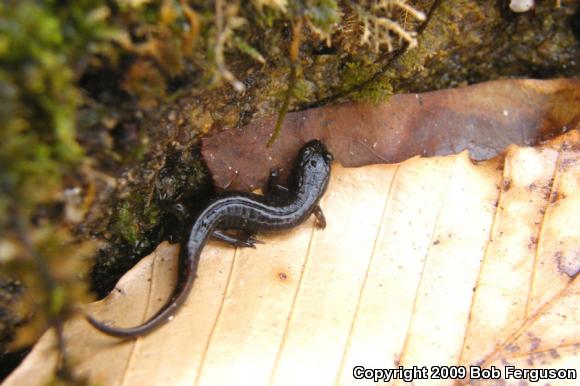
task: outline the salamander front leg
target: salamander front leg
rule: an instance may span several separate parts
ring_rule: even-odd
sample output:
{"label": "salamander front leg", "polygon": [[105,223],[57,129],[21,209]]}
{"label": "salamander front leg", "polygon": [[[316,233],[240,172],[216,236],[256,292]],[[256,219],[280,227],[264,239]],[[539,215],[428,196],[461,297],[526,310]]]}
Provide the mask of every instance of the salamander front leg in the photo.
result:
{"label": "salamander front leg", "polygon": [[178,204],[164,205],[163,206],[166,210],[176,218],[180,224],[186,224],[190,221],[191,217],[191,216],[187,209],[183,204],[179,203]]}
{"label": "salamander front leg", "polygon": [[230,235],[224,232],[219,230],[215,230],[212,234],[212,238],[225,242],[235,247],[247,247],[256,248],[255,244],[263,244],[263,241],[255,238],[254,234],[244,232],[238,237]]}
{"label": "salamander front leg", "polygon": [[285,194],[289,192],[289,189],[279,183],[280,178],[278,169],[271,169],[267,185],[268,193],[273,194]]}
{"label": "salamander front leg", "polygon": [[313,210],[313,213],[315,217],[316,218],[315,223],[316,228],[321,230],[325,228],[327,223],[325,217],[321,208],[319,205],[316,205]]}

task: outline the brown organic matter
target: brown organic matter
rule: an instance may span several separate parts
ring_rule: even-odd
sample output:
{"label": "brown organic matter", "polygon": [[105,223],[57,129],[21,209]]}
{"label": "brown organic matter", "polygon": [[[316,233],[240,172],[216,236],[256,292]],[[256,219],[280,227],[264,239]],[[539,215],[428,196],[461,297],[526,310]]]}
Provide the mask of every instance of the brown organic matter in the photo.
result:
{"label": "brown organic matter", "polygon": [[270,149],[265,146],[274,127],[275,117],[260,119],[240,128],[221,131],[204,139],[202,153],[217,186],[224,189],[251,190],[264,185],[270,169],[277,168],[286,174],[298,149],[307,141],[314,138],[322,140],[344,166],[354,167],[379,163],[396,163],[414,156],[435,156],[455,154],[468,149],[473,160],[489,159],[500,153],[510,144],[533,145],[564,131],[580,126],[580,80],[561,79],[548,81],[528,80],[506,80],[489,82],[468,87],[417,94],[399,94],[380,104],[371,104],[352,102],[334,106],[327,106],[288,114],[279,138]]}

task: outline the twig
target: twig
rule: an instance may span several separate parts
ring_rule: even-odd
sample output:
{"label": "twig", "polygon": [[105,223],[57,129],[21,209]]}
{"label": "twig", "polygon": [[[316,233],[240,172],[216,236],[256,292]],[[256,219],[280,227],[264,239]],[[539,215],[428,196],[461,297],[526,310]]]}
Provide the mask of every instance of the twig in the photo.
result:
{"label": "twig", "polygon": [[233,32],[232,19],[234,24],[241,24],[242,20],[235,15],[239,6],[238,2],[228,7],[227,11],[228,15],[224,20],[224,4],[223,0],[215,0],[216,34],[215,61],[218,73],[222,78],[229,82],[236,91],[241,92],[245,92],[245,85],[237,79],[227,68],[225,64],[224,50],[226,42]]}
{"label": "twig", "polygon": [[404,0],[375,0],[359,2],[348,1],[348,5],[356,12],[363,27],[363,32],[361,36],[361,44],[365,44],[371,47],[375,52],[379,52],[381,45],[386,44],[388,53],[393,51],[392,35],[400,37],[408,43],[408,47],[412,48],[417,46],[416,32],[407,30],[396,21],[389,13],[396,8],[400,9],[409,15],[420,21],[426,21],[426,15],[422,12],[414,8]]}
{"label": "twig", "polygon": [[73,381],[77,380],[74,375],[70,366],[66,349],[66,344],[63,332],[64,319],[63,318],[62,309],[58,309],[52,303],[54,293],[59,290],[59,286],[53,277],[47,263],[40,253],[37,252],[33,245],[29,235],[29,229],[23,216],[17,208],[12,208],[13,217],[15,222],[16,233],[27,254],[31,257],[37,273],[41,286],[48,297],[48,304],[45,305],[47,311],[49,326],[55,328],[57,340],[58,354],[58,360],[57,375],[62,379]]}
{"label": "twig", "polygon": [[291,65],[287,89],[284,98],[283,103],[278,115],[274,130],[267,143],[267,147],[271,147],[280,134],[281,126],[288,111],[289,104],[296,85],[297,71],[299,64],[299,51],[303,22],[303,18],[299,17],[293,27],[293,39],[290,46],[290,51]]}

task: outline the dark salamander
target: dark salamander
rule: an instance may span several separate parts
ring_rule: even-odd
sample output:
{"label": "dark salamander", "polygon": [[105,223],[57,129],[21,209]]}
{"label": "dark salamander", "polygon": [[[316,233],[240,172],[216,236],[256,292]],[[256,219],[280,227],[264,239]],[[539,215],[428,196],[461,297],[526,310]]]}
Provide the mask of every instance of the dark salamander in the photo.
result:
{"label": "dark salamander", "polygon": [[[298,225],[314,214],[319,228],[324,228],[326,223],[318,203],[327,188],[330,176],[332,156],[320,141],[312,140],[304,145],[298,155],[288,189],[276,184],[274,171],[270,177],[268,194],[264,196],[253,194],[231,192],[218,197],[210,202],[193,224],[186,245],[181,248],[179,262],[179,270],[177,284],[171,297],[164,307],[146,322],[136,327],[120,328],[107,325],[87,315],[87,319],[92,326],[104,333],[118,338],[133,338],[145,335],[171,320],[186,299],[192,288],[195,278],[201,251],[210,237],[241,247],[254,247],[255,243],[260,243],[251,235],[257,231],[274,231],[288,229]],[[235,237],[222,231],[239,230],[246,233],[245,237]]]}

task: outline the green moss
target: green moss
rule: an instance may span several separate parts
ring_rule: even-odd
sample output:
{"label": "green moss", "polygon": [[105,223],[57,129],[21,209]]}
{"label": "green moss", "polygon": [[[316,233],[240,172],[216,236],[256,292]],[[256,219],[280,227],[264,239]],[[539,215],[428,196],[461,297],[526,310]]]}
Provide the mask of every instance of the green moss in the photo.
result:
{"label": "green moss", "polygon": [[349,61],[344,64],[344,68],[341,74],[341,83],[346,91],[356,87],[369,80],[369,72],[372,76],[372,72],[367,68],[369,64],[362,61]]}
{"label": "green moss", "polygon": [[117,220],[115,222],[115,230],[122,236],[124,240],[132,244],[135,244],[138,238],[138,218],[133,211],[130,204],[127,202],[123,202],[116,212],[117,216]]}
{"label": "green moss", "polygon": [[49,315],[56,317],[61,314],[63,307],[65,303],[66,294],[64,288],[61,286],[56,285],[52,290],[50,294],[49,305],[48,307],[49,311]]}
{"label": "green moss", "polygon": [[359,60],[350,61],[345,63],[344,69],[341,75],[341,82],[345,90],[353,100],[357,100],[362,102],[377,103],[385,100],[393,94],[393,88],[389,80],[385,78],[375,77],[380,70],[380,65],[376,63],[369,63],[367,58],[364,57]]}
{"label": "green moss", "polygon": [[83,147],[76,141],[78,136],[76,115],[83,98],[77,83],[78,69],[88,56],[111,49],[111,28],[98,13],[103,2],[78,1],[65,6],[55,1],[0,2],[0,241],[19,244],[17,256],[2,256],[4,263],[2,275],[9,273],[21,280],[27,288],[25,299],[18,302],[15,312],[19,317],[34,314],[35,318],[30,325],[34,330],[17,339],[17,344],[28,343],[51,322],[65,317],[74,302],[85,300],[78,278],[82,270],[66,268],[81,262],[91,252],[73,238],[71,230],[58,217],[58,205],[61,201],[66,177],[78,167],[84,156]]}
{"label": "green moss", "polygon": [[259,12],[255,12],[254,19],[255,21],[261,29],[267,29],[275,27],[275,22],[280,20],[282,16],[280,11],[267,7],[262,7]]}
{"label": "green moss", "polygon": [[340,11],[336,0],[306,0],[304,13],[307,18],[316,28],[321,30],[323,34],[330,36],[340,19]]}
{"label": "green moss", "polygon": [[[80,157],[81,151],[74,137],[74,116],[78,101],[78,94],[72,83],[73,75],[64,57],[56,52],[63,47],[63,38],[58,19],[41,7],[31,4],[13,8],[0,3],[0,14],[5,15],[0,25],[0,36],[3,36],[0,73],[0,93],[3,101],[7,101],[1,115],[0,166],[0,178],[3,183],[2,201],[9,202],[13,196],[26,200],[25,205],[48,201],[54,193],[54,188],[58,188],[61,173],[59,163],[70,164]],[[40,193],[37,185],[45,177],[49,188]],[[7,213],[0,213],[0,218],[7,219]]]}
{"label": "green moss", "polygon": [[314,91],[314,85],[310,82],[300,77],[296,82],[292,90],[292,97],[301,102],[306,102],[313,99]]}
{"label": "green moss", "polygon": [[265,62],[265,60],[261,53],[241,38],[237,36],[233,37],[233,42],[240,51],[241,52],[247,55],[258,62],[263,63]]}
{"label": "green moss", "polygon": [[387,81],[379,82],[381,81],[374,82],[370,81],[362,87],[360,91],[353,93],[353,99],[375,104],[386,101],[390,96],[394,94],[394,90],[392,84]]}
{"label": "green moss", "polygon": [[145,197],[138,197],[121,203],[115,213],[114,228],[128,244],[134,245],[158,223],[160,214],[159,208],[155,204],[147,206]]}
{"label": "green moss", "polygon": [[[43,2],[22,1],[9,5],[3,1],[0,5],[0,96],[3,101],[0,114],[1,135],[0,146],[0,179],[3,185],[0,191],[0,207],[6,208],[12,197],[18,197],[18,205],[33,211],[34,205],[51,200],[58,192],[63,174],[77,163],[84,153],[76,138],[76,113],[81,100],[81,93],[77,85],[75,69],[87,55],[111,51],[115,29],[107,24],[99,12],[102,8],[101,2],[80,1],[69,7],[59,6],[57,2]],[[6,218],[6,212],[1,212],[0,218]],[[37,189],[40,184],[45,189]]]}
{"label": "green moss", "polygon": [[154,204],[147,206],[144,212],[143,223],[145,224],[146,228],[147,231],[151,230],[151,228],[159,223],[160,215],[160,209]]}

